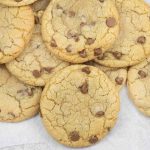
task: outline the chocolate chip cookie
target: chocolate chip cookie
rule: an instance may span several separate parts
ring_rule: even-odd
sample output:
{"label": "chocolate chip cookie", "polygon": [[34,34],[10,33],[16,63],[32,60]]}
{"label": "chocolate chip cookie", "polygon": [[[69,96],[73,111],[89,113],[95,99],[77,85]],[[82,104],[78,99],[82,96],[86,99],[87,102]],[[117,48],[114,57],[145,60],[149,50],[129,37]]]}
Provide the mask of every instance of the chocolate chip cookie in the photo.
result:
{"label": "chocolate chip cookie", "polygon": [[42,20],[42,33],[44,41],[48,49],[54,54],[61,59],[69,62],[76,63],[80,63],[88,61],[93,59],[101,55],[105,51],[112,47],[115,41],[118,36],[119,28],[119,19],[117,10],[115,6],[111,1],[105,0],[102,1],[98,0],[52,0],[50,4],[44,13]]}
{"label": "chocolate chip cookie", "polygon": [[24,84],[13,76],[8,72],[4,65],[0,65],[0,121],[3,122],[17,122],[25,120],[30,118],[37,114],[39,110],[39,102],[42,90],[41,88],[37,87],[35,87]]}
{"label": "chocolate chip cookie", "polygon": [[9,7],[1,5],[0,6],[0,64],[6,63],[17,57],[23,50],[28,43],[31,38],[33,29],[34,27],[34,15],[32,10],[29,6],[21,7]]}
{"label": "chocolate chip cookie", "polygon": [[48,51],[43,42],[42,37],[41,39],[40,25],[37,24],[34,31],[33,35],[30,42],[29,43],[26,48],[21,55],[6,65],[8,69],[12,74],[25,83],[35,86],[44,86],[46,83],[54,74],[67,66],[71,65],[70,64],[66,62],[60,60]]}
{"label": "chocolate chip cookie", "polygon": [[134,103],[138,110],[142,112],[144,114],[148,116],[150,116],[150,58],[147,58],[146,60],[139,64],[130,68],[128,74],[128,88],[129,94]]}
{"label": "chocolate chip cookie", "polygon": [[97,68],[92,66],[82,65],[72,65],[62,70],[58,73],[53,76],[46,86],[42,95],[41,102],[41,114],[43,122],[46,128],[50,135],[51,135],[62,144],[73,147],[83,147],[95,144],[105,136],[114,126],[116,122],[118,116],[119,108],[120,103],[118,93],[114,85],[104,73]]}
{"label": "chocolate chip cookie", "polygon": [[114,45],[112,49],[109,50],[105,53],[98,57],[97,56],[96,62],[97,62],[103,65],[111,67],[125,67],[134,65],[143,61],[146,57],[150,55],[150,8],[144,1],[140,0],[116,0],[116,4],[120,13],[120,34]]}

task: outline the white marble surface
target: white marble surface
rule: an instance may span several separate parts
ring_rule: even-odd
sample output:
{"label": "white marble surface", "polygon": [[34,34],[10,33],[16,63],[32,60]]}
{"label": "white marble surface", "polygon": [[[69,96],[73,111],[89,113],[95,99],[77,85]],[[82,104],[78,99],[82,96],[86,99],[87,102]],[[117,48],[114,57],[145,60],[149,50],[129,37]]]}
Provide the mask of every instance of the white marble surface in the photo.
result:
{"label": "white marble surface", "polygon": [[[118,121],[115,127],[107,137],[97,144],[93,146],[88,148],[84,148],[84,150],[150,150],[150,118],[144,116],[136,110],[133,104],[129,98],[128,99],[127,92],[126,88],[124,88],[121,93],[121,110],[120,112]],[[6,123],[0,123],[0,148],[8,147],[4,150],[71,150],[71,148],[69,148],[65,147],[60,144],[59,144],[47,134],[43,126],[39,116],[35,117],[35,118],[25,121],[21,123],[12,124]],[[32,145],[11,148],[9,146],[11,146],[23,144],[32,144],[35,143],[46,143],[49,145],[41,145],[41,149],[38,145],[35,147]],[[149,1],[150,3],[150,0],[146,0]]]}

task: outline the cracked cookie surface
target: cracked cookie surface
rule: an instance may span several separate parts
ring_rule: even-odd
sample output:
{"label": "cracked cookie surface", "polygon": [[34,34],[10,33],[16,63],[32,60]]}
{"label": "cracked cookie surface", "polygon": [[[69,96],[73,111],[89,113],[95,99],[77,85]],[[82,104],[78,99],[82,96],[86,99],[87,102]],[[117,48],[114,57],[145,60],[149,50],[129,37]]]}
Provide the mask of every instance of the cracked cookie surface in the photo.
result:
{"label": "cracked cookie surface", "polygon": [[42,90],[41,88],[37,87],[35,87],[24,84],[17,79],[9,73],[4,65],[0,65],[0,121],[3,122],[17,122],[25,120],[30,118],[37,114],[39,110],[39,102]]}
{"label": "cracked cookie surface", "polygon": [[150,58],[147,58],[146,60],[139,64],[130,68],[128,74],[128,88],[129,94],[135,105],[138,109],[140,111],[144,114],[148,116],[150,116]]}
{"label": "cracked cookie surface", "polygon": [[88,65],[90,65],[94,66],[98,68],[106,74],[109,78],[115,85],[118,91],[120,91],[125,84],[126,84],[127,74],[127,68],[112,68],[103,66],[92,61],[90,62],[85,63]]}
{"label": "cracked cookie surface", "polygon": [[58,57],[63,60],[74,63],[80,63],[88,61],[93,59],[97,57],[112,46],[118,35],[119,29],[119,19],[117,10],[115,6],[111,1],[105,0],[106,1],[94,0],[52,0],[50,4],[44,13],[42,20],[42,33],[44,41],[49,50],[53,53]]}
{"label": "cracked cookie surface", "polygon": [[0,62],[1,64],[4,63],[8,62],[17,57],[23,50],[30,39],[32,34],[32,31],[34,27],[34,15],[31,8],[27,6],[23,7],[9,7],[1,5],[0,6]]}
{"label": "cracked cookie surface", "polygon": [[35,2],[36,1],[38,0],[0,0],[0,4],[1,4],[9,6],[23,6],[31,4]]}
{"label": "cracked cookie surface", "polygon": [[46,86],[43,92],[41,100],[41,115],[44,124],[46,128],[50,135],[51,135],[61,143],[68,146],[75,147],[83,147],[91,145],[96,143],[100,140],[112,129],[115,124],[116,120],[118,116],[119,108],[120,105],[118,93],[114,85],[103,72],[96,68],[96,67],[84,65],[72,65],[62,70],[53,77]]}
{"label": "cracked cookie surface", "polygon": [[120,13],[120,33],[113,48],[109,50],[105,53],[96,59],[96,63],[97,62],[103,65],[111,67],[122,67],[131,66],[136,64],[142,61],[148,56],[150,55],[150,8],[144,1],[138,0],[116,0],[116,4]]}
{"label": "cracked cookie surface", "polygon": [[40,25],[37,24],[35,27],[35,30],[31,39],[31,40],[26,48],[19,57],[18,57],[12,61],[7,64],[6,65],[8,69],[12,74],[25,83],[35,86],[44,86],[49,79],[50,78],[57,72],[66,67],[70,65],[69,63],[59,60],[59,59],[49,52],[45,46],[45,45],[42,40],[40,29]]}

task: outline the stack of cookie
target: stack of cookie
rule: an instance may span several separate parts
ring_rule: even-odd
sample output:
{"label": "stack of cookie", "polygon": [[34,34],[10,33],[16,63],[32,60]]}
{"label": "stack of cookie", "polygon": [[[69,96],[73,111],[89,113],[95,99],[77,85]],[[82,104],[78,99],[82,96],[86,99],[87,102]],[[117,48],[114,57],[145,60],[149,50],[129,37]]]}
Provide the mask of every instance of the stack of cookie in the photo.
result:
{"label": "stack of cookie", "polygon": [[[16,122],[31,118],[40,112],[43,123],[49,134],[62,144],[73,147],[83,147],[95,144],[105,136],[114,126],[118,117],[120,107],[119,92],[125,83],[128,75],[128,87],[130,95],[138,109],[146,115],[150,116],[150,76],[150,58],[148,58],[150,54],[150,8],[144,1],[140,0],[59,0],[0,0],[0,91],[0,121],[7,122]],[[127,76],[127,67],[129,71]]]}

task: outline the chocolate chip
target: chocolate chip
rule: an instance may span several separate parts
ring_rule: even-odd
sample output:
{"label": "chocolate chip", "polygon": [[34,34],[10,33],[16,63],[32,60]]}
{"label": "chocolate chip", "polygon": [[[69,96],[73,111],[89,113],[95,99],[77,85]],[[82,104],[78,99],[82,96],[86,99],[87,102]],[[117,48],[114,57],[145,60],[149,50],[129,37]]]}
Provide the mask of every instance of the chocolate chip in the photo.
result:
{"label": "chocolate chip", "polygon": [[79,54],[82,58],[86,58],[87,56],[86,50],[85,49],[81,51],[80,50]]}
{"label": "chocolate chip", "polygon": [[118,85],[122,85],[123,81],[124,81],[123,77],[116,77],[116,79],[115,80]]}
{"label": "chocolate chip", "polygon": [[32,73],[35,78],[39,78],[41,76],[41,72],[37,70],[34,70]]}
{"label": "chocolate chip", "polygon": [[95,115],[97,117],[101,117],[105,115],[106,114],[102,111],[98,111]]}
{"label": "chocolate chip", "polygon": [[91,136],[89,139],[89,143],[94,144],[97,142],[98,142],[98,137],[95,135]]}
{"label": "chocolate chip", "polygon": [[69,17],[74,17],[75,16],[75,12],[73,11],[69,11],[68,14]]}
{"label": "chocolate chip", "polygon": [[110,27],[110,28],[115,26],[116,24],[116,19],[113,17],[109,17],[111,18],[107,18],[106,23],[107,26]]}
{"label": "chocolate chip", "polygon": [[84,67],[83,69],[82,67],[82,72],[87,73],[85,74],[90,74],[91,72],[89,67]]}
{"label": "chocolate chip", "polygon": [[95,41],[95,39],[89,38],[87,38],[86,44],[88,45],[92,45]]}
{"label": "chocolate chip", "polygon": [[79,88],[81,92],[81,93],[86,94],[88,93],[88,84],[86,80]]}
{"label": "chocolate chip", "polygon": [[78,42],[79,40],[79,35],[76,33],[71,33],[73,32],[69,30],[67,34],[67,38],[72,38],[76,41],[74,42]]}
{"label": "chocolate chip", "polygon": [[56,41],[53,39],[51,41],[51,47],[57,47]]}
{"label": "chocolate chip", "polygon": [[122,57],[122,53],[120,52],[114,52],[112,53],[116,59],[120,59]]}
{"label": "chocolate chip", "polygon": [[147,76],[147,74],[143,71],[141,70],[137,73],[139,74],[141,78],[146,78]]}
{"label": "chocolate chip", "polygon": [[80,138],[80,136],[78,132],[76,131],[74,131],[69,134],[69,138],[71,141],[75,141],[74,142],[79,140]]}
{"label": "chocolate chip", "polygon": [[102,49],[101,48],[97,48],[95,49],[94,50],[94,56],[98,56],[102,54]]}
{"label": "chocolate chip", "polygon": [[137,43],[142,44],[144,44],[146,41],[146,37],[142,36],[140,36],[139,38],[138,36]]}

